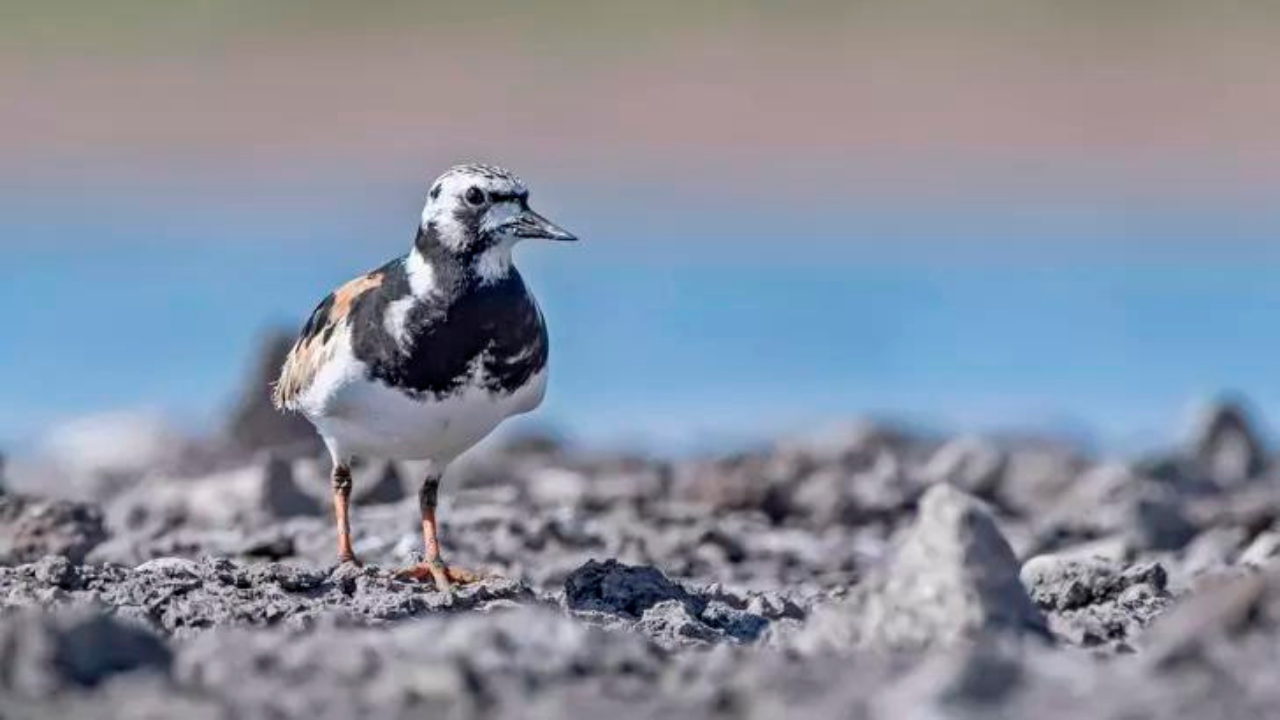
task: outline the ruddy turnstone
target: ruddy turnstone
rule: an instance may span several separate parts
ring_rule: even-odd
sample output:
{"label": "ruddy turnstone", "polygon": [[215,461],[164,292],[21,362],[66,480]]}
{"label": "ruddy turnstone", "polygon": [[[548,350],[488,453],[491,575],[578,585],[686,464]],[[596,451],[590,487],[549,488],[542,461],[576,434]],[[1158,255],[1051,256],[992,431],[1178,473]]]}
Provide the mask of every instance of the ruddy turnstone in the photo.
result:
{"label": "ruddy turnstone", "polygon": [[530,238],[566,241],[576,238],[530,209],[526,185],[507,170],[489,165],[456,165],[438,178],[429,190],[413,247],[407,254],[340,286],[315,308],[284,363],[272,397],[277,408],[301,413],[316,427],[333,459],[332,486],[340,561],[358,563],[351,545],[348,515],[352,459],[359,456],[428,461],[429,469],[419,494],[425,560],[400,572],[401,577],[423,581],[431,577],[440,590],[477,578],[475,574],[444,563],[437,535],[436,507],[439,483],[448,464],[491,432],[505,418],[534,409],[543,399],[547,378],[548,340],[543,315],[512,261],[513,246]]}

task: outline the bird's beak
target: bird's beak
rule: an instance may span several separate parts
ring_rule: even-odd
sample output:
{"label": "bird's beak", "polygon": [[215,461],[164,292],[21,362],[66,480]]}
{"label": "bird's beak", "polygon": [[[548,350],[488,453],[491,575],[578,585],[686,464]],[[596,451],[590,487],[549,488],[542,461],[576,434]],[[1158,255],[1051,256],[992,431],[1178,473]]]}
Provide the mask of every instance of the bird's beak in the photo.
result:
{"label": "bird's beak", "polygon": [[506,228],[510,234],[523,239],[534,238],[558,241],[576,241],[578,238],[530,209],[524,209],[508,224]]}

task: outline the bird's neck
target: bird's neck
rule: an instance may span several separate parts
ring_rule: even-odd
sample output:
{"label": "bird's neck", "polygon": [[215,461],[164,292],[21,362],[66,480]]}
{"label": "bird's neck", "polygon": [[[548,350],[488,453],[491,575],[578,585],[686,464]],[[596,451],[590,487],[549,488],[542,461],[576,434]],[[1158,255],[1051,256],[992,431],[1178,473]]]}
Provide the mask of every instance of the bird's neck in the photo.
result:
{"label": "bird's neck", "polygon": [[436,231],[432,223],[419,229],[413,248],[406,263],[412,289],[415,295],[442,290],[455,292],[479,286],[491,285],[507,280],[515,274],[512,262],[512,243],[505,242],[489,245],[477,242],[467,249],[457,250],[446,244]]}

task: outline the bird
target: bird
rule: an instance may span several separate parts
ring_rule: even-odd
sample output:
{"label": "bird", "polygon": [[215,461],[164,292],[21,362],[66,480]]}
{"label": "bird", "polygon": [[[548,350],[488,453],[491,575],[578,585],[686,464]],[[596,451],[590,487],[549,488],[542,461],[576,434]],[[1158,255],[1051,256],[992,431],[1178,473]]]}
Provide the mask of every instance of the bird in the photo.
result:
{"label": "bird", "polygon": [[506,418],[534,410],[545,397],[548,375],[549,334],[539,305],[513,263],[512,248],[523,240],[575,241],[576,237],[530,208],[528,186],[508,169],[477,163],[452,166],[430,185],[412,246],[407,253],[338,287],[315,307],[288,353],[271,394],[276,409],[301,414],[315,427],[332,459],[331,483],[339,562],[361,565],[352,548],[349,512],[352,463],[358,458],[425,461],[426,473],[418,493],[424,559],[396,573],[398,579],[433,583],[442,592],[479,579],[479,574],[447,563],[440,548],[436,510],[440,483],[448,464],[488,435]]}

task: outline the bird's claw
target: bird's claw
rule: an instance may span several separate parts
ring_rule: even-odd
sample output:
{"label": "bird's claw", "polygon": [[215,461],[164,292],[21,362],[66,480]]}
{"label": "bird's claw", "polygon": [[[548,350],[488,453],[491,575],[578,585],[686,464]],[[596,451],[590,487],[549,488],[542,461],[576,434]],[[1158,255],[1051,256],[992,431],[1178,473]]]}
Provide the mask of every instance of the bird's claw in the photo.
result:
{"label": "bird's claw", "polygon": [[442,560],[424,561],[396,572],[394,578],[404,581],[423,582],[431,579],[439,591],[448,592],[452,590],[454,583],[464,585],[479,581],[483,576],[478,573],[458,567],[446,565]]}

